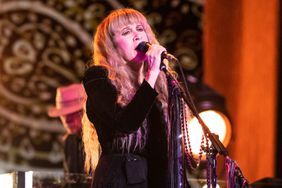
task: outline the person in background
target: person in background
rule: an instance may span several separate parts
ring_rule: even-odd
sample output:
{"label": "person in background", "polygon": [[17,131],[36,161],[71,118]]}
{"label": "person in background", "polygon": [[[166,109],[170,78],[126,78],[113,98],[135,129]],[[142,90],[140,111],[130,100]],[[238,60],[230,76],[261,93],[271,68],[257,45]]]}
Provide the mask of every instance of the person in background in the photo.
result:
{"label": "person in background", "polygon": [[[159,44],[151,28],[143,14],[136,10],[128,8],[113,10],[99,25],[96,31],[94,39],[94,47],[93,62],[86,71],[83,80],[84,87],[87,94],[86,113],[88,118],[96,130],[101,147],[101,155],[96,168],[91,168],[93,173],[92,183],[91,187],[96,188],[148,188],[164,188],[169,187],[168,166],[168,147],[169,129],[170,123],[168,113],[168,98],[167,79],[165,73],[160,71],[161,55],[166,49]],[[90,141],[95,138],[90,136],[88,131],[83,131],[84,142],[85,154],[90,157],[84,162],[89,166],[93,166],[91,158],[91,153],[93,146]],[[141,42],[148,42],[151,44],[147,52],[140,52],[137,48]]]}
{"label": "person in background", "polygon": [[59,117],[66,131],[66,132],[63,138],[64,154],[64,158],[63,162],[64,168],[64,172],[69,173],[81,173],[79,174],[85,173],[84,168],[84,154],[82,138],[82,119],[84,111],[84,107],[86,99],[86,96],[83,85],[79,83],[69,85],[60,87],[57,88],[56,97],[56,105],[48,110],[48,115],[51,117]]}

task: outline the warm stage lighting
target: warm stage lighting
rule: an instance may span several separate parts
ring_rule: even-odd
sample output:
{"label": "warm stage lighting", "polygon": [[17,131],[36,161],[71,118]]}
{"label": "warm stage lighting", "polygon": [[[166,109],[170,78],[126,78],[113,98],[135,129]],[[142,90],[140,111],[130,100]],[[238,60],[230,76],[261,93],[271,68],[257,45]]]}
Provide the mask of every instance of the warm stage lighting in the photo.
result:
{"label": "warm stage lighting", "polygon": [[[187,79],[190,92],[194,103],[198,113],[212,133],[214,133],[219,136],[219,140],[222,142],[225,147],[227,147],[229,142],[231,138],[231,122],[228,115],[225,104],[225,98],[214,91],[214,90],[206,85],[196,78],[192,76],[188,76]],[[190,122],[187,122],[189,136],[192,152],[195,158],[197,158],[200,150],[203,133],[202,127],[195,116]],[[204,143],[203,146],[206,147],[206,143]],[[202,156],[205,157],[205,151]],[[185,143],[188,143],[187,139]]]}
{"label": "warm stage lighting", "polygon": [[[204,111],[199,114],[200,116],[203,120],[212,133],[214,133],[219,136],[219,140],[222,142],[225,147],[227,147],[231,137],[231,124],[228,118],[222,113],[218,111],[211,110],[208,110]],[[188,124],[187,122],[192,152],[197,159],[200,150],[201,144],[201,140],[203,133],[202,127],[201,126],[196,118],[194,117]],[[205,142],[203,146],[206,146]]]}

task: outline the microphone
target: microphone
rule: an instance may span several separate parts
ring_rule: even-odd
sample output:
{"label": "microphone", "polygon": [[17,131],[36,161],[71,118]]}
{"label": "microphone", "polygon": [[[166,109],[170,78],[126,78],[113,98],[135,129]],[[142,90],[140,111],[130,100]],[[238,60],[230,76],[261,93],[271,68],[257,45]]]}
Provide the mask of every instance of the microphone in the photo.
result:
{"label": "microphone", "polygon": [[[136,48],[136,50],[141,52],[145,54],[148,50],[151,45],[149,42],[148,42],[142,41],[144,42],[140,42]],[[166,59],[173,62],[177,62],[179,60],[171,54],[170,55],[167,51],[163,51],[161,54],[161,59],[163,59],[161,60]],[[161,62],[160,68],[161,70],[165,70],[166,68],[166,66],[162,63]]]}

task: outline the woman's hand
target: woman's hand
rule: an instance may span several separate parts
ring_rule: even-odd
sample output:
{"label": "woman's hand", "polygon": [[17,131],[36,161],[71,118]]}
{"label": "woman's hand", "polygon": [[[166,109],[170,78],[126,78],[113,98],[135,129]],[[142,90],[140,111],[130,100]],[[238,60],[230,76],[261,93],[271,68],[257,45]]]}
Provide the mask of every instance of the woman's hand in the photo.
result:
{"label": "woman's hand", "polygon": [[164,47],[157,44],[152,44],[146,53],[147,60],[148,66],[148,70],[145,79],[151,86],[153,88],[154,88],[156,81],[160,72],[161,58],[162,51],[163,52],[167,50]]}

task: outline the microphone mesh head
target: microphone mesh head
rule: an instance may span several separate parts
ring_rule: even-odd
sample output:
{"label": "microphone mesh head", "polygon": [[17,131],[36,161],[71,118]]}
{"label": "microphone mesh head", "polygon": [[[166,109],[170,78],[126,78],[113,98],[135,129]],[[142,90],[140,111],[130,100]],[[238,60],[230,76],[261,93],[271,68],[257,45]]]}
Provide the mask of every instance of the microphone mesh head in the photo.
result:
{"label": "microphone mesh head", "polygon": [[144,42],[139,43],[137,47],[136,46],[136,50],[141,52],[145,53],[148,51],[150,44],[148,42],[142,41]]}

